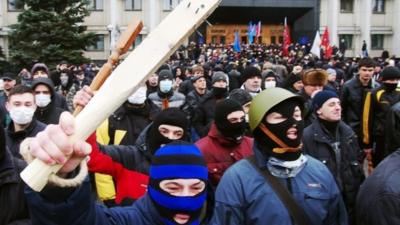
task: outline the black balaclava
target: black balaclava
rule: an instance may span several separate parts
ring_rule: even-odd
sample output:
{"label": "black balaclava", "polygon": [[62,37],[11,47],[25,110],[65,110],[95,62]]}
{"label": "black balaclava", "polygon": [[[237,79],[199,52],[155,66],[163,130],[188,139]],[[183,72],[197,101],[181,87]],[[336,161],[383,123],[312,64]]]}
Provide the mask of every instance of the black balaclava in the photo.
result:
{"label": "black balaclava", "polygon": [[383,82],[382,84],[385,90],[389,92],[395,91],[398,85],[397,83],[387,83]]}
{"label": "black balaclava", "polygon": [[212,87],[212,91],[214,96],[216,96],[214,97],[218,99],[225,98],[228,94],[228,90],[226,86],[226,88],[216,87]]}
{"label": "black balaclava", "polygon": [[185,113],[177,108],[168,108],[161,111],[155,118],[150,128],[147,136],[148,144],[149,149],[152,154],[163,144],[167,144],[173,141],[164,136],[160,133],[158,129],[160,125],[164,124],[169,125],[180,127],[183,129],[184,134],[180,140],[185,140],[187,135],[188,124],[188,120]]}
{"label": "black balaclava", "polygon": [[217,128],[223,136],[235,143],[240,143],[242,140],[245,132],[246,126],[245,117],[241,122],[235,123],[231,123],[226,117],[231,113],[237,111],[242,111],[244,112],[242,107],[237,101],[230,99],[226,99],[217,103],[215,110],[215,123]]}
{"label": "black balaclava", "polygon": [[[304,127],[304,121],[302,120],[298,121],[293,118],[293,114],[296,106],[299,106],[301,110],[301,104],[298,100],[294,99],[288,99],[278,104],[268,111],[262,120],[262,122],[259,127],[256,128],[254,132],[254,137],[258,144],[258,147],[266,154],[285,161],[292,161],[298,159],[301,153],[299,148],[301,143],[302,134]],[[280,114],[287,119],[281,123],[273,124],[266,122],[266,116],[273,112],[281,113]],[[289,139],[286,134],[287,130],[293,126],[297,127],[297,138],[294,140]],[[287,146],[282,146],[275,141],[262,130],[260,126],[264,126],[274,135]],[[284,151],[285,147],[292,150],[290,151]],[[281,148],[283,151],[279,152]]]}

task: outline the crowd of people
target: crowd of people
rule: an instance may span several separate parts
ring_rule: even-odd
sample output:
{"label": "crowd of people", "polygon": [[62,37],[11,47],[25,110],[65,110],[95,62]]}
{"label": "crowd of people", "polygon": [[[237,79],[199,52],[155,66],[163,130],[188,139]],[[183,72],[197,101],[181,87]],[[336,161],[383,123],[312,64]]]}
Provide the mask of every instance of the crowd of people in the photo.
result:
{"label": "crowd of people", "polygon": [[[0,97],[0,114],[3,127],[0,133],[0,202],[6,207],[0,216],[0,224],[170,224],[255,225],[262,224],[335,225],[400,224],[399,154],[400,70],[396,60],[385,53],[379,58],[345,58],[344,53],[337,49],[331,59],[321,59],[309,53],[310,45],[293,44],[289,48],[289,55],[284,56],[280,45],[243,45],[240,52],[235,52],[232,46],[216,44],[199,45],[191,43],[180,48],[110,116],[106,119],[88,139],[72,142],[67,138],[74,134],[74,119],[70,113],[78,106],[84,107],[96,93],[88,86],[99,69],[95,64],[75,66],[63,61],[52,71],[43,63],[35,63],[30,70],[24,68],[18,75],[3,73],[3,90]],[[40,192],[33,191],[22,182],[18,175],[27,164],[27,155],[37,158],[50,165],[57,163],[65,165],[56,175],[73,185],[50,183]],[[87,157],[88,177],[83,171],[87,170],[80,161]]]}

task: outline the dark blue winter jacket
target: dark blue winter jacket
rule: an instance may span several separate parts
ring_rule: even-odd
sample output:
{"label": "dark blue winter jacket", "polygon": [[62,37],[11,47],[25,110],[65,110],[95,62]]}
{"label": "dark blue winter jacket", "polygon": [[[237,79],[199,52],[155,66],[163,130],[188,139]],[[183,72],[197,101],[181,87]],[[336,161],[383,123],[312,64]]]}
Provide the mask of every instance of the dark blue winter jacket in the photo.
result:
{"label": "dark blue winter jacket", "polygon": [[[263,225],[267,224],[280,225],[287,225],[294,224],[291,220],[288,211],[272,188],[267,184],[263,176],[246,160],[242,160],[232,166],[226,171],[217,188],[215,198],[215,207],[213,217],[211,221],[211,225]],[[306,156],[308,159],[304,168],[293,178],[284,179],[278,178],[282,183],[286,187],[290,186],[289,190],[299,205],[308,215],[311,221],[311,225],[343,225],[347,224],[347,217],[345,207],[339,190],[331,174],[325,165],[310,156]],[[267,159],[257,148],[255,143],[254,150],[259,168],[260,167],[266,166]]]}
{"label": "dark blue winter jacket", "polygon": [[[27,200],[31,214],[32,224],[49,225],[163,225],[161,218],[148,195],[136,201],[132,206],[126,207],[121,207],[107,208],[96,203],[91,194],[89,181],[87,178],[82,185],[74,190],[66,197],[61,197],[67,189],[57,188],[53,188],[50,190],[45,190],[46,193],[41,194],[27,189],[26,194]],[[51,196],[52,201],[47,200],[45,196]]]}

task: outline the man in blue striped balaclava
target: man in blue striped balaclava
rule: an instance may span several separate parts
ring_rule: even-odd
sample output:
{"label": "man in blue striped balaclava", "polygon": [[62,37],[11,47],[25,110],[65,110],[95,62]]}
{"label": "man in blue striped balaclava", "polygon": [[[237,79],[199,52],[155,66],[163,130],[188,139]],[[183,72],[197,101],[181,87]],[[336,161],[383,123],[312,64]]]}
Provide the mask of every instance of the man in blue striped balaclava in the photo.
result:
{"label": "man in blue striped balaclava", "polygon": [[153,157],[150,169],[150,183],[148,189],[148,193],[154,204],[157,210],[163,218],[166,224],[171,225],[197,225],[200,223],[199,218],[202,207],[206,199],[206,184],[208,177],[207,167],[204,159],[198,148],[194,145],[183,141],[176,141],[160,148]]}

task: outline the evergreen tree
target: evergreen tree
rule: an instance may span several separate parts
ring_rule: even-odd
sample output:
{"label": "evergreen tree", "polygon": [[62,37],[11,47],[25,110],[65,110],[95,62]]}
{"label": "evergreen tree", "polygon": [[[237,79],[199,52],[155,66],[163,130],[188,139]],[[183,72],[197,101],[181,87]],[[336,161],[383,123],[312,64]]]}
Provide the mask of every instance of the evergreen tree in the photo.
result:
{"label": "evergreen tree", "polygon": [[80,64],[89,61],[83,55],[85,48],[94,43],[96,37],[94,33],[86,32],[87,27],[82,25],[85,17],[89,15],[87,8],[88,4],[88,0],[19,0],[24,2],[25,6],[25,10],[18,15],[18,23],[11,26],[12,31],[10,35],[10,55],[12,62],[20,67],[30,67],[33,61],[39,61],[47,64],[52,68],[62,60],[66,60],[71,63]]}

